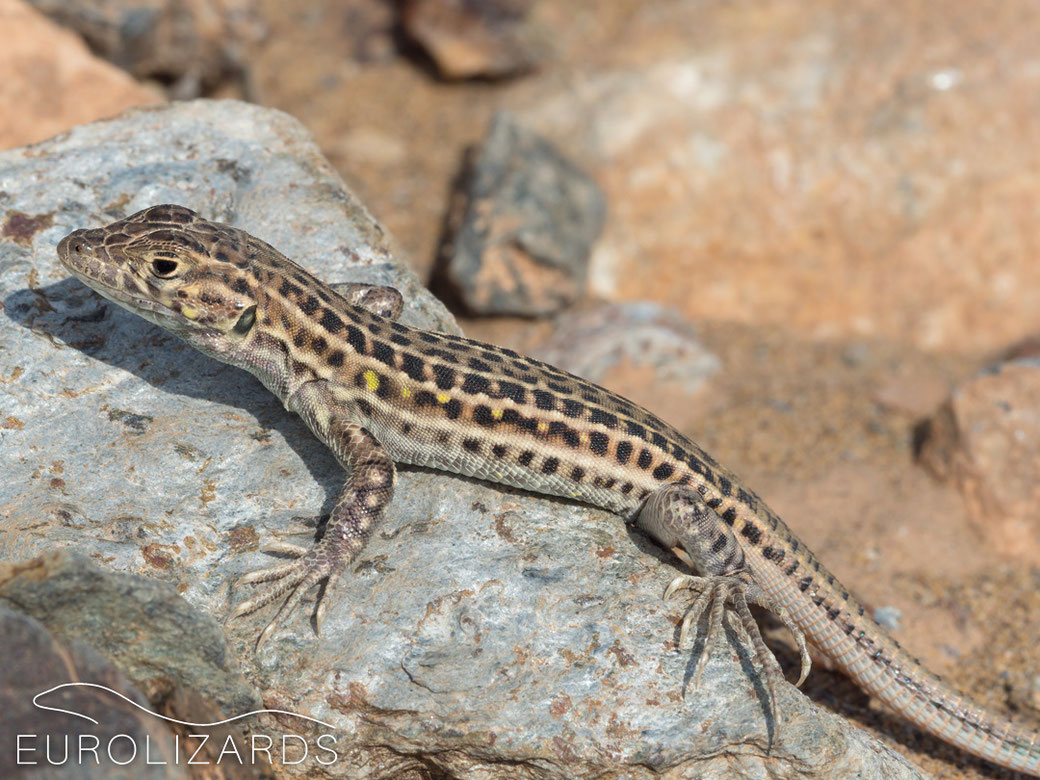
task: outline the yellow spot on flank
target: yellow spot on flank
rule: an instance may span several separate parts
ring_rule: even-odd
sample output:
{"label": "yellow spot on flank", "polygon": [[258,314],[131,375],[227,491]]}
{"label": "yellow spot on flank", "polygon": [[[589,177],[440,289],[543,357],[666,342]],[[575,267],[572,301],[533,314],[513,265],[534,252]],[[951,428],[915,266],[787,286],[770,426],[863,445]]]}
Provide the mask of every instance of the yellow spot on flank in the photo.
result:
{"label": "yellow spot on flank", "polygon": [[363,375],[366,382],[367,386],[370,391],[375,391],[378,389],[380,382],[378,375],[372,370],[366,370]]}
{"label": "yellow spot on flank", "polygon": [[537,430],[542,433],[544,433],[548,431],[549,426],[547,422],[542,421],[537,424]]}
{"label": "yellow spot on flank", "polygon": [[493,418],[497,420],[501,419],[503,417],[504,411],[500,409],[496,409],[491,412]]}
{"label": "yellow spot on flank", "polygon": [[401,387],[401,394],[402,398],[408,399],[413,395],[410,389],[406,387]]}
{"label": "yellow spot on flank", "polygon": [[198,310],[193,307],[189,306],[182,306],[181,310],[181,314],[185,317],[193,320],[198,318],[200,314]]}
{"label": "yellow spot on flank", "polygon": [[447,393],[442,393],[437,395],[437,401],[442,404],[447,403],[450,399],[450,395]]}

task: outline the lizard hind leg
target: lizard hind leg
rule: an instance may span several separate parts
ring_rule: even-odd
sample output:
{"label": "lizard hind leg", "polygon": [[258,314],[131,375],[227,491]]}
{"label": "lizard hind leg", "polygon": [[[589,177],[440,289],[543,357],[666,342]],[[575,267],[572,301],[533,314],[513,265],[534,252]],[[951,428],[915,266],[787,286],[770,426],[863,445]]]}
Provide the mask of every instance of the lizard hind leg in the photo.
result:
{"label": "lizard hind leg", "polygon": [[758,625],[750,611],[749,604],[761,606],[777,616],[796,638],[801,653],[802,667],[798,685],[804,680],[809,670],[810,662],[804,636],[784,610],[771,599],[754,580],[741,547],[729,525],[708,506],[699,492],[687,486],[671,485],[662,488],[650,497],[638,516],[637,523],[661,544],[669,548],[682,548],[699,575],[680,575],[671,582],[663,594],[666,599],[683,590],[698,594],[682,620],[679,642],[681,646],[706,609],[710,607],[704,649],[694,671],[694,688],[698,685],[713,640],[720,630],[727,605],[747,635],[764,674],[764,682],[772,710],[776,713],[776,688],[783,675],[780,666],[764,643]]}

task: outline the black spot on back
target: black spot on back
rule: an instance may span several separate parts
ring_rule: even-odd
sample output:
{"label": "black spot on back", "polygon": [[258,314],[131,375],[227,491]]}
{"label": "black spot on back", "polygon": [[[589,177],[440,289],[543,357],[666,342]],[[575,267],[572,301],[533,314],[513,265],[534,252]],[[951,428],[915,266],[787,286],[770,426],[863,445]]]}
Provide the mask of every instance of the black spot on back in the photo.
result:
{"label": "black spot on back", "polygon": [[550,421],[548,432],[550,436],[558,436],[571,448],[577,448],[580,444],[580,438],[576,431],[562,421]]}
{"label": "black spot on back", "polygon": [[609,441],[609,437],[605,433],[598,431],[592,431],[588,433],[590,449],[594,454],[602,456],[607,453]]}
{"label": "black spot on back", "polygon": [[553,394],[543,390],[536,390],[533,391],[536,408],[543,410],[554,410],[556,407],[556,399]]}
{"label": "black spot on back", "polygon": [[409,352],[403,352],[402,357],[401,368],[407,376],[416,381],[424,381],[424,364],[421,358]]}
{"label": "black spot on back", "polygon": [[590,411],[589,418],[589,422],[594,423],[602,424],[611,429],[616,429],[619,425],[618,418],[613,414],[599,408],[594,408]]}
{"label": "black spot on back", "polygon": [[583,404],[572,399],[562,399],[562,410],[564,415],[571,418],[578,418],[582,416],[585,408]]}
{"label": "black spot on back", "polygon": [[366,342],[365,337],[359,328],[350,324],[347,328],[347,340],[351,347],[359,354],[366,355]]}
{"label": "black spot on back", "polygon": [[472,395],[478,393],[488,393],[490,389],[490,383],[488,379],[478,374],[466,374],[462,386],[462,392]]}
{"label": "black spot on back", "polygon": [[332,311],[326,308],[323,311],[320,321],[320,325],[327,331],[334,334],[338,333],[343,329],[344,324],[340,318]]}
{"label": "black spot on back", "polygon": [[452,353],[446,350],[439,348],[429,347],[431,348],[425,348],[421,350],[424,355],[431,357],[435,357],[448,362],[449,363],[454,363],[455,357]]}
{"label": "black spot on back", "polygon": [[373,339],[371,346],[371,353],[373,357],[390,367],[396,367],[395,354],[395,350],[387,343]]}
{"label": "black spot on back", "polygon": [[526,392],[522,386],[513,382],[499,381],[499,397],[510,398],[519,405],[525,404],[527,400]]}
{"label": "black spot on back", "polygon": [[674,466],[667,463],[661,463],[653,470],[652,475],[656,480],[667,480],[674,472]]}
{"label": "black spot on back", "polygon": [[453,388],[455,384],[455,370],[449,366],[438,364],[434,364],[432,368],[436,384],[439,389],[446,390]]}

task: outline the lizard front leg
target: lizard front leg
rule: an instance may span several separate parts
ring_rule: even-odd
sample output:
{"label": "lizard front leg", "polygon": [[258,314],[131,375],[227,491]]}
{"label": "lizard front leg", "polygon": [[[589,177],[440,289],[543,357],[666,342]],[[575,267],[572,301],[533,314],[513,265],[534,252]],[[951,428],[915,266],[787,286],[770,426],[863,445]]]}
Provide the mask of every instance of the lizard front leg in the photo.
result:
{"label": "lizard front leg", "polygon": [[349,474],[330,517],[323,537],[309,549],[282,542],[266,546],[267,551],[287,553],[298,557],[294,562],[255,571],[242,577],[238,584],[271,583],[234,609],[233,619],[269,604],[284,594],[289,594],[275,616],[258,637],[257,647],[263,644],[298,604],[305,593],[315,584],[328,580],[314,612],[319,632],[334,587],[346,566],[360,553],[391,499],[396,481],[396,470],[392,460],[374,436],[351,416],[349,407],[333,397],[325,380],[315,380],[302,385],[286,402],[287,408],[300,414],[312,430],[333,452]]}
{"label": "lizard front leg", "polygon": [[802,666],[798,686],[805,680],[811,665],[804,635],[790,619],[784,609],[773,602],[754,580],[743,551],[730,526],[708,506],[698,490],[682,485],[669,485],[661,488],[648,498],[637,519],[637,524],[665,547],[684,549],[696,571],[702,576],[680,575],[671,582],[664,594],[665,599],[682,590],[699,593],[686,613],[681,626],[679,644],[684,644],[691,627],[695,625],[704,611],[710,607],[705,647],[695,669],[694,684],[695,689],[707,660],[712,640],[720,629],[725,607],[728,603],[734,608],[755,649],[756,654],[764,668],[767,688],[775,712],[775,682],[782,674],[775,659],[765,645],[747,604],[752,603],[763,607],[777,616],[796,638],[800,649]]}

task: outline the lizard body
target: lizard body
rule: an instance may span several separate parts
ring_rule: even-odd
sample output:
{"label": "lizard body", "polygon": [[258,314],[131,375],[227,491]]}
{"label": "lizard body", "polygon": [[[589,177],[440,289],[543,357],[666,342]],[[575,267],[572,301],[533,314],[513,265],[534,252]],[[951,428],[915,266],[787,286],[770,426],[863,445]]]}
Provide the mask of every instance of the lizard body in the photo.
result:
{"label": "lizard body", "polygon": [[107,298],[178,335],[205,353],[252,372],[332,450],[349,474],[322,539],[309,549],[283,543],[268,549],[295,554],[295,561],[246,575],[245,583],[268,583],[234,612],[241,615],[288,596],[258,641],[267,639],[313,585],[328,580],[316,610],[319,627],[337,579],[361,550],[393,496],[397,463],[416,464],[581,501],[613,512],[638,525],[664,547],[682,550],[702,576],[677,576],[665,596],[687,589],[699,593],[683,620],[681,640],[709,606],[708,632],[717,631],[726,605],[734,607],[766,668],[767,683],[778,673],[746,606],[760,603],[778,615],[799,639],[803,661],[801,681],[809,670],[803,634],[865,690],[927,732],[991,762],[1040,776],[1040,735],[986,711],[930,673],[877,624],[774,512],[733,474],[687,437],[622,396],[514,351],[455,336],[418,330],[396,322],[403,300],[393,288],[355,284],[337,292],[263,242],[239,229],[205,220],[183,206],[155,206],[102,228],[74,231],[58,245],[59,259],[74,275]]}

